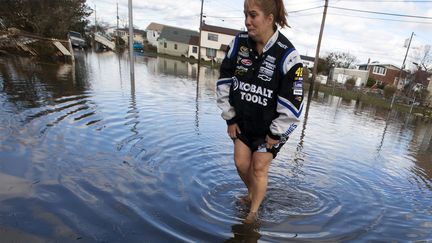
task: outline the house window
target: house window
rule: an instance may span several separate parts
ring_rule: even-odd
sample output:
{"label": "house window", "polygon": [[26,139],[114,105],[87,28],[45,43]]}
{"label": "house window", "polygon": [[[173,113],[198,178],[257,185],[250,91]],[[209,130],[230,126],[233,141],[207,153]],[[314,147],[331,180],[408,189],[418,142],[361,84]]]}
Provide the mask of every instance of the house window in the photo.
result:
{"label": "house window", "polygon": [[153,37],[156,37],[155,32],[153,32]]}
{"label": "house window", "polygon": [[197,53],[198,51],[198,47],[194,46],[192,48],[192,53]]}
{"label": "house window", "polygon": [[208,34],[208,40],[215,41],[217,42],[218,40],[218,35],[217,34],[209,33]]}
{"label": "house window", "polygon": [[174,49],[177,50],[177,44],[174,44]]}
{"label": "house window", "polygon": [[206,50],[206,54],[208,58],[213,59],[215,56],[216,58],[216,51],[217,51],[216,49],[208,48]]}
{"label": "house window", "polygon": [[164,42],[164,48],[167,48],[167,44],[168,43]]}
{"label": "house window", "polygon": [[374,66],[373,71],[374,74],[382,75],[385,76],[386,74],[386,68],[378,66]]}

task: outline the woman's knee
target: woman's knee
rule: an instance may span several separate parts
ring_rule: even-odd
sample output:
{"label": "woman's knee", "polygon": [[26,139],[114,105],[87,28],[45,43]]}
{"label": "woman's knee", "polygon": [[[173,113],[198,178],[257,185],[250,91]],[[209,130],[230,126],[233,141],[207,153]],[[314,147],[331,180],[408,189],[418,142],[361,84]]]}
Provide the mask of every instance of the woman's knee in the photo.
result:
{"label": "woman's knee", "polygon": [[253,166],[253,170],[252,170],[254,177],[267,177],[268,173],[268,172],[272,158],[273,157],[262,157],[254,156],[253,161],[252,159]]}
{"label": "woman's knee", "polygon": [[237,169],[243,172],[245,172],[249,169],[250,165],[251,162],[246,158],[239,156],[234,156],[235,165]]}
{"label": "woman's knee", "polygon": [[237,168],[238,169],[242,171],[246,171],[249,169],[251,162],[252,154],[250,150],[244,143],[237,139],[235,145],[234,158],[235,164]]}
{"label": "woman's knee", "polygon": [[266,178],[268,175],[268,168],[263,167],[259,166],[254,166],[252,172],[253,170],[253,176],[256,178]]}

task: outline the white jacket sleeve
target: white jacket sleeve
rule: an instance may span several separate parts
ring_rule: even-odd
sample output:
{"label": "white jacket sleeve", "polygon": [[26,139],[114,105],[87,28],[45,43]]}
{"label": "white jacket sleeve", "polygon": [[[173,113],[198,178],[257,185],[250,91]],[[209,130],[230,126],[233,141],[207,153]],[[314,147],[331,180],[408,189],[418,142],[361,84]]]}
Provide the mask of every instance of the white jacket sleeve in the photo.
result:
{"label": "white jacket sleeve", "polygon": [[272,121],[270,128],[270,132],[269,136],[275,139],[286,139],[294,130],[298,125],[303,109],[303,78],[302,74],[303,66],[299,55],[295,48],[287,51],[282,62],[281,70],[284,76],[281,82],[280,88],[277,99],[277,107],[278,117]]}
{"label": "white jacket sleeve", "polygon": [[226,55],[221,65],[220,70],[220,77],[216,84],[217,104],[222,111],[221,117],[229,124],[235,123],[235,117],[236,115],[234,107],[230,103],[229,98],[231,87],[235,79],[234,74],[236,66],[237,46],[238,39],[236,36],[231,42],[227,50]]}

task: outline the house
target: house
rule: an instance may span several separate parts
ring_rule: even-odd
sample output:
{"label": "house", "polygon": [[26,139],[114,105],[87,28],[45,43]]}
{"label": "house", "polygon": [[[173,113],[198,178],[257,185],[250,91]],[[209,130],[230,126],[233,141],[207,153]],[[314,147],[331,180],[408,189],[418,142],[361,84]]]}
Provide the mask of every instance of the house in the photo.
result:
{"label": "house", "polygon": [[152,23],[149,24],[146,29],[146,37],[150,45],[157,47],[158,45],[158,38],[160,37],[162,30],[164,27],[164,25],[152,22]]}
{"label": "house", "polygon": [[198,59],[198,55],[199,41],[199,36],[191,36],[189,43],[189,50],[188,57],[191,58]]}
{"label": "house", "polygon": [[334,68],[330,71],[330,75],[329,80],[333,82],[336,82],[341,84],[345,84],[348,79],[352,79],[356,80],[355,87],[361,87],[366,85],[369,76],[369,72],[366,70],[349,69],[345,68]]}
{"label": "house", "polygon": [[192,36],[199,36],[199,33],[195,31],[174,27],[168,26],[164,26],[160,35],[158,39],[157,52],[162,54],[166,54],[174,56],[180,56],[189,57],[189,45]]}
{"label": "house", "polygon": [[133,37],[134,43],[138,43],[145,44],[143,43],[147,41],[147,37],[146,34],[147,34],[145,30],[135,29],[134,30],[134,39]]}
{"label": "house", "polygon": [[109,27],[105,29],[105,34],[109,35],[110,36],[114,37],[116,32],[117,28],[116,26],[109,26]]}
{"label": "house", "polygon": [[407,72],[403,71],[402,73],[401,80],[399,80],[401,69],[391,64],[383,64],[376,62],[371,63],[358,65],[358,70],[367,70],[369,73],[369,77],[377,81],[377,84],[384,85],[395,85],[399,89],[403,88],[407,82]]}
{"label": "house", "polygon": [[300,55],[300,57],[304,67],[307,67],[308,69],[312,69],[314,65],[315,58],[313,57],[302,55]]}
{"label": "house", "polygon": [[[145,42],[147,38],[146,35],[146,31],[138,29],[134,29],[133,31],[134,35],[133,39],[135,44],[136,42],[140,43],[144,43]],[[129,42],[129,28],[121,28],[114,30],[112,36],[118,36],[121,38],[127,43]]]}
{"label": "house", "polygon": [[432,72],[430,72],[429,75],[428,79],[427,77],[428,85],[426,88],[428,92],[428,100],[427,102],[429,107],[432,107]]}
{"label": "house", "polygon": [[220,63],[224,59],[226,50],[228,46],[237,34],[242,31],[238,30],[221,27],[209,25],[203,23],[201,29],[201,59],[208,61],[213,60]]}

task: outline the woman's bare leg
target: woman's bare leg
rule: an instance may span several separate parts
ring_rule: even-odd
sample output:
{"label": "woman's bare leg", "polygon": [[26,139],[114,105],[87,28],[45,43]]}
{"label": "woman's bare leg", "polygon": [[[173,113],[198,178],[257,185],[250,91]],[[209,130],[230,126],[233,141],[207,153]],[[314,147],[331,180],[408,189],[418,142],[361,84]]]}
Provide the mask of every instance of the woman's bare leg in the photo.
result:
{"label": "woman's bare leg", "polygon": [[265,196],[267,190],[268,180],[268,172],[273,156],[271,153],[265,152],[254,152],[252,155],[251,169],[250,172],[249,177],[251,180],[251,192],[252,194],[250,211],[248,216],[245,221],[252,221],[256,220],[258,210]]}
{"label": "woman's bare leg", "polygon": [[252,195],[251,194],[252,179],[250,176],[252,153],[249,147],[242,142],[241,140],[237,139],[235,140],[234,151],[234,158],[236,167],[239,175],[242,180],[246,186],[248,190],[248,200],[251,200]]}

